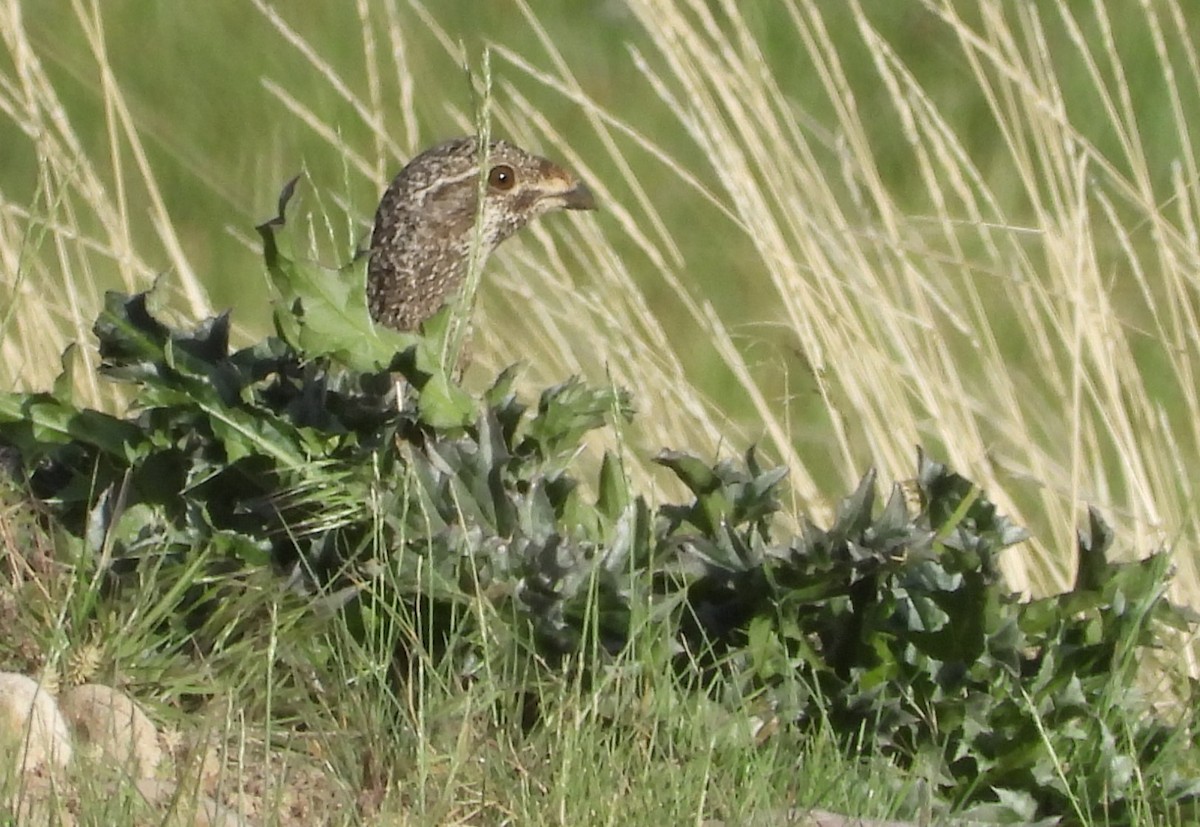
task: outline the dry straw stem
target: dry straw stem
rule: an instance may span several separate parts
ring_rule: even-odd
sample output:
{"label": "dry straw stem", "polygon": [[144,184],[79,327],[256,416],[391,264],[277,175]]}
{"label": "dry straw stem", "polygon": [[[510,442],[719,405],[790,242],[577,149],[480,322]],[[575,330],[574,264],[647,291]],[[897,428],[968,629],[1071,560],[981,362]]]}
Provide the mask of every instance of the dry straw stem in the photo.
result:
{"label": "dry straw stem", "polygon": [[[721,4],[719,19],[702,3],[631,2],[658,52],[642,59],[648,81],[712,164],[703,174],[734,217],[723,231],[745,234],[758,253],[758,269],[813,369],[846,473],[843,485],[868,461],[899,478],[911,468],[913,444],[932,445],[1023,522],[1048,531],[1029,557],[1009,559],[1008,574],[1015,586],[1045,592],[1070,583],[1074,523],[1082,503],[1096,503],[1120,524],[1130,545],[1143,551],[1197,536],[1189,495],[1192,474],[1179,466],[1180,447],[1197,445],[1193,367],[1196,330],[1188,271],[1195,261],[1192,152],[1181,103],[1172,113],[1187,171],[1178,174],[1169,212],[1151,184],[1157,171],[1146,156],[1104,6],[1092,7],[1089,38],[1066,8],[988,3],[976,24],[961,20],[951,4],[925,4],[959,45],[972,82],[989,105],[1008,154],[999,176],[976,169],[952,118],[929,97],[857,3],[854,19],[902,127],[901,139],[935,212],[913,216],[888,188],[842,62],[816,2],[791,4],[791,24],[837,117],[823,142],[779,90],[737,5]],[[661,276],[704,328],[756,407],[765,440],[790,466],[809,509],[835,486],[806,478],[781,410],[748,368],[718,315],[688,291],[684,270],[660,247]],[[1107,157],[1070,117],[1055,68],[1070,59],[1084,66],[1116,134],[1121,157]],[[1189,46],[1165,41],[1182,14],[1176,3],[1143,8],[1173,101],[1195,92],[1198,77]],[[596,128],[638,145],[646,138],[604,116],[552,52],[553,71],[537,70],[527,59],[497,49],[513,66],[580,103]],[[1149,336],[1172,367],[1173,411],[1152,399],[1134,347]],[[597,317],[631,295],[608,262],[595,258],[586,270],[600,284]],[[991,181],[1019,183],[1023,224],[1008,214]],[[1196,573],[1189,555],[1180,555],[1177,597],[1195,593]],[[1074,35],[1052,55],[1045,29],[1052,22]],[[1116,299],[1117,275],[1139,288],[1136,302]],[[556,295],[530,280],[531,270],[521,267],[523,290],[530,296]],[[521,123],[540,125],[535,112],[520,110]],[[1186,47],[1183,66],[1170,59]],[[638,214],[630,224],[653,227]],[[663,360],[656,347],[649,369]]]}
{"label": "dry straw stem", "polygon": [[[28,157],[37,174],[36,199],[25,205],[0,192],[0,259],[4,264],[0,287],[10,307],[0,330],[0,381],[5,386],[45,386],[59,365],[59,357],[69,341],[88,341],[92,322],[104,289],[119,285],[127,290],[144,289],[164,262],[177,274],[171,283],[179,289],[187,313],[201,317],[209,312],[201,285],[183,251],[143,147],[139,132],[108,62],[100,4],[71,3],[75,22],[84,33],[96,67],[107,140],[103,151],[89,155],[23,23],[21,1],[0,2],[0,39],[11,61],[0,73],[0,112],[27,137],[27,144],[5,150]],[[160,249],[142,251],[134,247],[130,222],[148,214]],[[99,402],[105,397],[95,379],[93,353],[82,351],[86,369],[75,374],[87,398]]]}
{"label": "dry straw stem", "polygon": [[[855,23],[903,131],[899,136],[933,213],[914,214],[890,189],[819,3],[791,3],[791,23],[837,120],[817,132],[779,88],[737,4],[630,2],[657,52],[637,57],[649,84],[711,164],[701,171],[670,162],[671,151],[595,104],[548,37],[543,40],[551,69],[498,46],[495,53],[516,70],[578,103],[618,169],[630,169],[621,152],[648,150],[698,198],[719,200],[730,220],[721,232],[744,235],[757,253],[755,289],[770,290],[812,370],[845,478],[816,481],[792,437],[795,428],[735,343],[736,336],[688,281],[684,229],[671,236],[629,172],[633,201],[604,204],[613,216],[601,238],[593,226],[572,226],[566,242],[590,280],[585,293],[565,269],[531,261],[559,261],[563,235],[541,227],[507,250],[490,277],[515,304],[530,302],[552,345],[542,358],[585,373],[601,340],[609,372],[638,389],[652,439],[665,433],[694,447],[715,446],[731,431],[681,377],[665,335],[614,249],[639,249],[653,265],[638,277],[662,279],[708,336],[754,406],[758,419],[746,426],[791,466],[801,510],[816,511],[868,463],[899,479],[911,470],[913,444],[931,445],[1042,538],[1027,555],[1008,557],[1006,573],[1015,587],[1040,592],[1062,589],[1072,580],[1074,527],[1083,503],[1095,503],[1120,525],[1127,548],[1190,547],[1198,534],[1186,457],[1200,444],[1194,376],[1195,324],[1195,159],[1183,104],[1200,86],[1194,55],[1178,3],[1143,5],[1144,24],[1153,36],[1180,150],[1171,193],[1159,194],[1163,160],[1148,157],[1105,7],[1071,8],[984,3],[978,21],[966,22],[950,3],[924,3],[957,45],[977,92],[987,103],[1005,150],[1002,169],[977,169],[953,116],[928,95],[857,2],[851,7]],[[502,72],[507,107],[496,118],[528,142],[549,144],[586,177],[589,169],[518,91],[521,81]],[[1119,147],[1105,155],[1063,100],[1061,66],[1081,65]],[[1192,555],[1180,554],[1175,596],[1187,600],[1199,585]],[[493,326],[503,357],[519,354],[532,338],[509,326]],[[1151,377],[1134,355],[1150,347],[1171,372]],[[1151,394],[1147,382],[1170,386],[1169,404]],[[1050,48],[1049,25],[1069,32]],[[1017,183],[1017,198],[993,190]]]}
{"label": "dry straw stem", "polygon": [[[1155,128],[1172,132],[1174,155],[1151,154],[1106,5],[977,3],[966,20],[957,3],[922,1],[941,48],[955,48],[963,70],[958,93],[984,101],[1001,152],[980,169],[960,116],[929,90],[858,1],[837,7],[853,23],[854,45],[831,35],[829,5],[807,0],[783,4],[785,33],[810,67],[803,82],[824,99],[820,118],[801,110],[765,55],[759,32],[733,0],[628,0],[643,32],[629,54],[672,125],[635,124],[598,102],[526,2],[515,5],[543,48],[536,54],[493,44],[495,132],[563,162],[587,180],[604,206],[601,216],[563,216],[534,226],[504,245],[488,265],[474,339],[475,361],[485,369],[525,360],[530,388],[575,372],[632,388],[641,414],[627,468],[641,491],[662,479],[643,460],[662,444],[722,455],[754,441],[792,470],[793,513],[822,517],[870,464],[892,480],[911,476],[915,444],[922,444],[986,487],[989,496],[1041,539],[1005,563],[1013,587],[1042,594],[1071,583],[1075,526],[1083,503],[1094,503],[1119,527],[1125,548],[1192,547],[1200,533],[1192,503],[1200,420],[1196,383],[1197,165],[1188,125],[1200,90],[1200,72],[1180,0],[1129,6],[1122,24],[1148,32],[1169,107]],[[169,261],[192,316],[203,315],[201,294],[179,249],[123,96],[107,62],[100,5],[72,4],[98,66],[109,140],[105,158],[85,154],[21,24],[19,2],[0,0],[0,32],[15,68],[0,77],[0,113],[22,128],[41,176],[34,208],[0,197],[0,255],[14,304],[0,343],[5,369],[25,384],[45,386],[66,337],[84,339],[110,271],[130,290],[146,286],[156,265]],[[371,189],[444,130],[421,132],[411,47],[417,38],[439,42],[456,66],[473,60],[421,2],[357,5],[368,67],[362,80],[343,75],[269,3],[253,5],[315,73],[262,79],[269,94]],[[733,277],[775,312],[762,330],[785,331],[799,357],[782,391],[695,279],[697,233],[747,251]],[[754,414],[735,423],[688,380],[680,350],[696,344],[669,327],[647,297],[665,289],[737,386]],[[361,119],[370,143],[356,146],[311,106],[314,77]],[[898,125],[886,162],[906,165],[920,192],[895,193],[872,127],[883,116]],[[863,112],[846,61],[866,55],[889,111]],[[133,203],[150,206],[159,249],[132,249]],[[582,116],[569,126],[550,122],[537,103],[549,93],[571,102]],[[1179,554],[1175,597],[1189,599],[1200,586],[1193,555]],[[664,208],[666,191],[706,216],[704,225],[677,226]],[[1064,91],[1067,74],[1095,103],[1085,120]],[[795,386],[814,400],[798,421],[782,396]],[[475,113],[445,103],[447,119],[470,131]],[[96,170],[121,169],[124,188],[107,186]]]}

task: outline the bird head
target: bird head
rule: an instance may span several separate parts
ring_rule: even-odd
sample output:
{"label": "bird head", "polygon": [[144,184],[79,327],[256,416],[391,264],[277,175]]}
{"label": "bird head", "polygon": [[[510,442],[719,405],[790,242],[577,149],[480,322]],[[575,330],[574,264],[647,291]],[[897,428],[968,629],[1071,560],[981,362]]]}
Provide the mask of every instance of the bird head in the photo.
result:
{"label": "bird head", "polygon": [[416,206],[431,226],[438,226],[447,238],[470,239],[477,215],[480,189],[481,161],[486,167],[486,182],[483,188],[482,237],[488,247],[494,247],[538,216],[559,209],[595,209],[594,197],[588,187],[560,166],[502,140],[491,141],[485,158],[480,155],[477,137],[462,137],[438,145],[417,156],[405,168],[394,183],[410,193]]}
{"label": "bird head", "polygon": [[[387,189],[378,209],[372,240],[367,293],[372,314],[378,322],[402,329],[414,328],[450,298],[459,287],[475,237],[477,217],[484,252],[488,252],[539,215],[562,209],[595,210],[595,198],[587,186],[560,166],[502,140],[490,141],[486,154],[481,154],[478,137],[468,136],[447,141],[421,153],[408,163]],[[479,196],[482,191],[484,202],[480,211]]]}
{"label": "bird head", "polygon": [[595,209],[595,199],[589,188],[561,167],[548,160],[531,154],[505,141],[492,141],[487,158],[487,173],[482,218],[484,239],[494,247],[536,217],[558,209],[583,210]]}

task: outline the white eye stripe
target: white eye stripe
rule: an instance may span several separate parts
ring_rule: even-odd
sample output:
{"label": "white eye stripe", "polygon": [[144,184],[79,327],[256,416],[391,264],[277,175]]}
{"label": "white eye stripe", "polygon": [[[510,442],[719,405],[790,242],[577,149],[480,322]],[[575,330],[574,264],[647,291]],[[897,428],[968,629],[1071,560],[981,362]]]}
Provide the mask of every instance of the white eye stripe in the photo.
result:
{"label": "white eye stripe", "polygon": [[477,178],[478,174],[478,169],[471,169],[454,175],[439,177],[429,181],[422,186],[413,188],[411,191],[423,198],[431,191],[438,190],[450,185],[457,184],[467,179]]}

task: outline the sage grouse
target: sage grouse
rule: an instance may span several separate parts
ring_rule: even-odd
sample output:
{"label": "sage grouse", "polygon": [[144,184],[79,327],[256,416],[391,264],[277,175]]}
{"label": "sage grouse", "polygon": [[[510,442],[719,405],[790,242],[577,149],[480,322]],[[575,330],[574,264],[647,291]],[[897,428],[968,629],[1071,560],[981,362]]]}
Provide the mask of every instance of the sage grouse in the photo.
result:
{"label": "sage grouse", "polygon": [[[425,151],[409,162],[386,189],[377,212],[370,247],[367,287],[368,304],[372,318],[378,323],[402,331],[415,330],[457,294],[466,275],[477,215],[481,168],[478,138],[468,136],[450,140]],[[538,215],[561,209],[594,210],[596,201],[588,187],[561,167],[500,139],[489,144],[485,202],[482,212],[482,252],[486,254]]]}

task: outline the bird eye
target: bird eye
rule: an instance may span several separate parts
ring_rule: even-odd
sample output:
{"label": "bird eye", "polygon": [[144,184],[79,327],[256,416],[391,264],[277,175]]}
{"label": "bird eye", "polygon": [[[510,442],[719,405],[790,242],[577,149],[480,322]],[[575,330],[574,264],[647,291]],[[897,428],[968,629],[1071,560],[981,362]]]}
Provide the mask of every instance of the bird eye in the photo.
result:
{"label": "bird eye", "polygon": [[490,186],[498,190],[506,191],[511,189],[516,184],[516,174],[512,167],[507,165],[498,165],[491,169],[488,176],[488,182]]}

